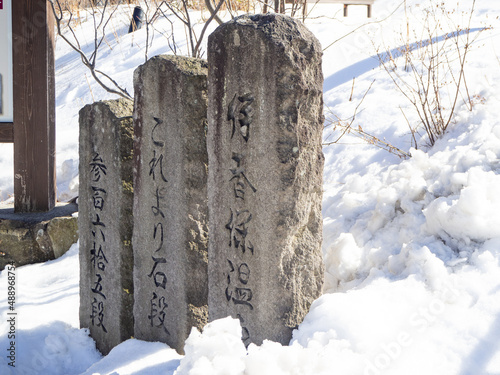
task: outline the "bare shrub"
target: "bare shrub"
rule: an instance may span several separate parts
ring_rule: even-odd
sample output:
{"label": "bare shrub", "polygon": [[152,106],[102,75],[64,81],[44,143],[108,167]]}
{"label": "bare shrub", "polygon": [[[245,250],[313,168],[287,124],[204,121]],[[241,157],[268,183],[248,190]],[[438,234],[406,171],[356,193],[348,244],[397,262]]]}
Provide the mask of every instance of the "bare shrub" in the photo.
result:
{"label": "bare shrub", "polygon": [[[423,35],[414,30],[410,32],[410,23],[407,17],[407,31],[401,33],[399,39],[401,47],[378,52],[378,57],[381,65],[390,77],[399,91],[407,98],[420,120],[420,126],[410,126],[415,148],[417,147],[415,135],[422,125],[428,138],[428,145],[432,146],[447,130],[452,123],[460,100],[469,105],[471,100],[468,90],[465,71],[466,59],[472,45],[479,35],[481,29],[471,30],[470,26],[475,4],[474,0],[465,26],[458,25],[452,19],[457,10],[448,10],[443,1],[424,10],[425,18],[421,21],[423,25]],[[444,29],[453,30],[449,33]]]}
{"label": "bare shrub", "polygon": [[[171,24],[172,30],[171,34],[167,35],[168,43],[173,53],[177,54],[178,49],[173,30],[173,24],[167,13],[173,13],[185,26],[187,42],[189,46],[188,56],[201,57],[203,53],[201,46],[209,24],[214,18],[217,12],[227,0],[220,0],[211,16],[207,20],[203,21],[204,25],[199,33],[195,29],[196,23],[191,20],[190,11],[193,7],[201,7],[201,0],[170,0],[166,1],[154,0],[139,1],[135,0],[49,0],[55,17],[58,35],[76,52],[80,55],[82,63],[86,66],[97,83],[108,92],[115,94],[127,99],[133,99],[125,88],[105,72],[99,69],[97,62],[97,58],[103,45],[107,43],[106,36],[106,29],[113,17],[120,4],[140,4],[144,9],[146,32],[145,61],[147,59],[153,32],[165,33],[154,28],[154,24],[160,17],[164,17]],[[81,18],[80,12],[86,12],[86,16],[94,23],[93,47],[91,53],[86,53],[76,33],[75,28]]]}
{"label": "bare shrub", "polygon": [[[116,5],[112,8],[108,10],[110,4],[109,0],[100,1],[103,3],[102,7],[96,7],[93,0],[90,3],[90,16],[94,24],[94,33],[93,48],[91,54],[86,54],[83,50],[72,23],[74,16],[73,9],[68,9],[64,0],[47,0],[50,2],[55,18],[58,35],[79,54],[82,62],[89,70],[96,82],[108,92],[115,94],[127,99],[131,100],[132,96],[116,81],[110,76],[98,68],[97,63],[97,58],[101,47],[106,41],[106,28],[114,14],[116,10]],[[64,29],[68,29],[68,33],[64,33]]]}
{"label": "bare shrub", "polygon": [[[357,105],[352,116],[346,119],[342,119],[338,116],[328,107],[326,107],[327,111],[326,114],[325,128],[332,128],[329,135],[326,138],[322,146],[328,146],[339,143],[344,136],[348,134],[352,135],[362,140],[366,143],[382,149],[403,159],[409,158],[411,155],[393,145],[389,142],[374,135],[368,133],[362,128],[361,124],[355,124],[358,111],[369,92],[374,82],[373,80],[370,85]],[[348,101],[352,101],[352,92],[351,91],[351,97]],[[353,81],[353,90],[354,88],[354,79]]]}
{"label": "bare shrub", "polygon": [[95,7],[99,6],[103,6],[107,3],[109,3],[105,5],[131,4],[137,4],[139,0],[110,0],[106,2],[105,0],[59,0],[58,2],[60,6],[63,11],[71,11],[74,13],[76,13],[87,8]]}

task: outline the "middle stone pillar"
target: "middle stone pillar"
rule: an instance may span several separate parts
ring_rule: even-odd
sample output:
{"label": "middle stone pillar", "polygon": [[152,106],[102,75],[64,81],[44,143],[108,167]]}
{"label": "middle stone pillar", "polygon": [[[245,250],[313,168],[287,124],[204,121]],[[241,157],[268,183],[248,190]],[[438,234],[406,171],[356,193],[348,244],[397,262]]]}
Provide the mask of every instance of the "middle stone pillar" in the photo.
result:
{"label": "middle stone pillar", "polygon": [[134,75],[135,102],[134,113],[135,132],[134,163],[136,169],[134,191],[134,232],[133,236],[135,301],[134,305],[135,337],[143,340],[164,342],[182,354],[185,341],[192,327],[202,328],[208,320],[207,303],[208,288],[207,279],[207,164],[206,137],[207,111],[207,63],[203,60],[171,56],[156,56],[138,68]]}

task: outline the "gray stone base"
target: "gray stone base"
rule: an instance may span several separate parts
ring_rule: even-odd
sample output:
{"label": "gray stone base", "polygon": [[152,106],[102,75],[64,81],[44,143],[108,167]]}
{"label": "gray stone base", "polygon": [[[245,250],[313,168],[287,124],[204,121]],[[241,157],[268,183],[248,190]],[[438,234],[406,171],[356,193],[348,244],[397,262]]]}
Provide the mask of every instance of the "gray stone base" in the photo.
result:
{"label": "gray stone base", "polygon": [[78,240],[78,231],[77,218],[71,215],[79,209],[75,203],[58,203],[54,209],[46,213],[14,213],[13,205],[0,205],[0,270],[4,269],[7,264],[13,263],[18,267],[24,265],[42,262],[60,257]]}

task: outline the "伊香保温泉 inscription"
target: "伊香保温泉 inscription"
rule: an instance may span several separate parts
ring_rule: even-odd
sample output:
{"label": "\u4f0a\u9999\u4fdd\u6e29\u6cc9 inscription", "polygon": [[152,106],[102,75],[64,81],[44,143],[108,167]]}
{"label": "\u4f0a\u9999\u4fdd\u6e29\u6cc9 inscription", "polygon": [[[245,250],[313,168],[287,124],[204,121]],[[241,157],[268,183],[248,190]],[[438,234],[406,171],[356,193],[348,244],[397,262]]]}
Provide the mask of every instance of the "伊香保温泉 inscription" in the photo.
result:
{"label": "\u4f0a\u9999\u4fdd\u6e29\u6cc9 inscription", "polygon": [[209,320],[232,316],[241,320],[243,342],[260,344],[266,339],[288,344],[294,328],[302,321],[312,302],[321,294],[324,270],[321,252],[322,231],[321,212],[323,157],[321,144],[323,124],[321,46],[314,36],[299,22],[282,15],[268,14],[240,17],[220,26],[208,39],[209,79],[209,106],[207,143],[209,158],[208,192],[210,225],[209,258]]}

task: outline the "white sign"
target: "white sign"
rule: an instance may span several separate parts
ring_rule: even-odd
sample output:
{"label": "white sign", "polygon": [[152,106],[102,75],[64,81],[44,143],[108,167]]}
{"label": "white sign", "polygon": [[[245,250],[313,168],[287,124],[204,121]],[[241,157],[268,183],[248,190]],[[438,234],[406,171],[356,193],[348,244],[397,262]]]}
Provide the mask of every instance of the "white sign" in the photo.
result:
{"label": "white sign", "polygon": [[12,50],[12,24],[11,19],[12,0],[0,0],[0,122],[13,122],[13,73]]}

